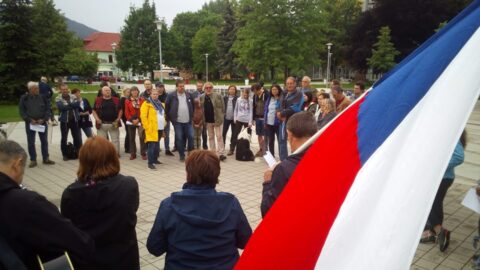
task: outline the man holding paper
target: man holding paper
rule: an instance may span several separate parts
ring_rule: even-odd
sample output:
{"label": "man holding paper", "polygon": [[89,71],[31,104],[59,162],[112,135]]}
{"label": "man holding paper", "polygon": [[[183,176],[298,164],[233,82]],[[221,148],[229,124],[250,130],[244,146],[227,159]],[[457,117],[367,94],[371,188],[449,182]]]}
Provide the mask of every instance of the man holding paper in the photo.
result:
{"label": "man holding paper", "polygon": [[37,158],[35,146],[35,136],[38,131],[41,144],[41,153],[42,151],[43,164],[52,165],[56,163],[49,159],[47,135],[48,135],[47,121],[50,119],[50,105],[45,97],[39,94],[39,86],[37,82],[30,81],[27,85],[29,91],[21,97],[19,105],[19,111],[22,118],[25,122],[25,124],[30,162],[29,167],[32,168],[37,166],[36,158]]}
{"label": "man holding paper", "polygon": [[[294,153],[298,148],[317,132],[317,124],[312,114],[308,112],[304,111],[293,114],[288,121],[286,125],[287,135],[287,139],[293,153],[285,159],[279,163],[272,166],[269,161],[269,168],[265,171],[264,176],[261,207],[261,213],[263,218],[279,196],[288,182],[289,179],[298,164],[306,152]],[[266,159],[268,163],[268,154]]]}

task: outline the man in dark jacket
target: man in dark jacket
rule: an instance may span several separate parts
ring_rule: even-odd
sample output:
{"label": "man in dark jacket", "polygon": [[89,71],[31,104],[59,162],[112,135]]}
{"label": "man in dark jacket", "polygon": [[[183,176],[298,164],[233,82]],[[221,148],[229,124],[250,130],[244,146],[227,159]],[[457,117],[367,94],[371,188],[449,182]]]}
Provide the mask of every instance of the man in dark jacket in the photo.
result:
{"label": "man in dark jacket", "polygon": [[296,89],[296,85],[295,78],[289,77],[286,81],[286,93],[281,98],[280,103],[280,107],[277,112],[277,118],[281,120],[280,129],[279,152],[280,160],[284,160],[288,155],[286,129],[286,124],[289,119],[293,114],[301,111],[304,101],[302,92]]}
{"label": "man in dark jacket", "polygon": [[53,112],[51,108],[51,100],[53,96],[53,92],[52,88],[48,84],[48,79],[44,76],[42,76],[40,81],[39,84],[39,89],[40,95],[41,95],[48,99],[47,100],[50,107],[49,106],[50,112],[50,116],[52,123],[53,126],[57,126],[58,124],[54,117]]}
{"label": "man in dark jacket", "polygon": [[39,255],[44,262],[61,256],[66,250],[75,261],[86,261],[94,253],[94,243],[88,235],[75,227],[70,221],[62,217],[55,206],[38,193],[22,189],[21,184],[23,178],[27,156],[23,148],[16,142],[7,140],[0,143],[0,235],[25,265],[29,269],[40,269],[36,256]]}
{"label": "man in dark jacket", "polygon": [[[268,169],[264,174],[264,179],[262,195],[261,210],[262,217],[264,217],[275,201],[279,196],[288,182],[296,167],[304,155],[305,151],[299,153],[295,153],[289,156],[273,168]],[[292,152],[294,152],[317,132],[317,124],[313,116],[308,112],[299,112],[292,116],[287,123],[288,142],[289,142]]]}
{"label": "man in dark jacket", "polygon": [[41,149],[43,160],[43,164],[52,165],[56,163],[49,159],[47,135],[48,135],[48,126],[46,124],[50,117],[50,105],[45,97],[39,94],[39,87],[37,82],[29,82],[27,85],[28,89],[28,93],[24,94],[20,99],[19,108],[20,114],[25,123],[30,161],[29,167],[31,168],[37,166],[35,143],[35,136],[38,131],[41,144]]}
{"label": "man in dark jacket", "polygon": [[175,82],[177,90],[168,94],[166,101],[165,108],[167,115],[167,119],[174,125],[175,139],[175,144],[180,156],[180,161],[185,161],[185,145],[188,141],[188,151],[194,150],[193,139],[193,127],[192,123],[193,115],[193,98],[191,94],[185,91],[185,85],[183,81],[180,80]]}
{"label": "man in dark jacket", "polygon": [[78,153],[82,144],[81,130],[79,124],[80,117],[79,113],[80,103],[75,96],[69,93],[68,85],[64,84],[60,84],[60,94],[56,98],[56,105],[59,111],[59,117],[61,133],[61,151],[63,156],[63,160],[66,161],[70,159],[74,159],[76,157],[69,156],[67,149],[67,143],[69,130],[73,138],[73,144],[77,154]]}

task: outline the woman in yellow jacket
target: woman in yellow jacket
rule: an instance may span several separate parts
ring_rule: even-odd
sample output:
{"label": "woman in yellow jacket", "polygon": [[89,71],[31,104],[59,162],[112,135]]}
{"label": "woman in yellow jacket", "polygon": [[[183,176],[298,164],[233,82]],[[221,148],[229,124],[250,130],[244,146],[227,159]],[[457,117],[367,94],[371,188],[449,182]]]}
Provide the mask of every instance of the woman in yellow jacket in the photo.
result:
{"label": "woman in yellow jacket", "polygon": [[147,145],[148,167],[153,170],[156,170],[155,164],[162,164],[158,161],[159,153],[159,141],[162,136],[166,121],[165,120],[165,113],[164,106],[158,98],[160,92],[156,89],[153,89],[149,98],[148,98],[142,103],[141,107],[141,111],[140,115],[145,132],[145,142]]}

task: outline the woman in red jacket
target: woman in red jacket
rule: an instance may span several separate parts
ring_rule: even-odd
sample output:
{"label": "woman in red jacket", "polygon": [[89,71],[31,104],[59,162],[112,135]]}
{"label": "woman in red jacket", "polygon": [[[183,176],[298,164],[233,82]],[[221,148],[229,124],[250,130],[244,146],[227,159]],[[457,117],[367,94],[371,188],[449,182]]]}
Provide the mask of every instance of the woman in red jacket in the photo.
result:
{"label": "woman in red jacket", "polygon": [[141,124],[140,117],[140,107],[144,100],[139,95],[139,89],[133,85],[130,90],[130,97],[125,102],[126,129],[129,136],[130,160],[136,159],[136,131],[138,128],[138,132],[140,141],[140,152],[143,160],[147,160],[146,151],[146,145],[144,140],[145,138],[144,130]]}

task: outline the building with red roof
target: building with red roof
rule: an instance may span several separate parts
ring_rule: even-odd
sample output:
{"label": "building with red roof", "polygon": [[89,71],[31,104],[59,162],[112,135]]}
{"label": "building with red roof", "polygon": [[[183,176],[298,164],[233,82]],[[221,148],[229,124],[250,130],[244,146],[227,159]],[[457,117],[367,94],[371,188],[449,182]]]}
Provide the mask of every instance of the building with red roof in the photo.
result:
{"label": "building with red roof", "polygon": [[88,36],[84,40],[84,50],[91,53],[96,53],[99,61],[99,65],[97,73],[98,76],[105,76],[112,77],[110,76],[121,77],[122,71],[117,68],[117,63],[115,55],[115,50],[119,48],[119,44],[121,39],[120,33],[95,32]]}

